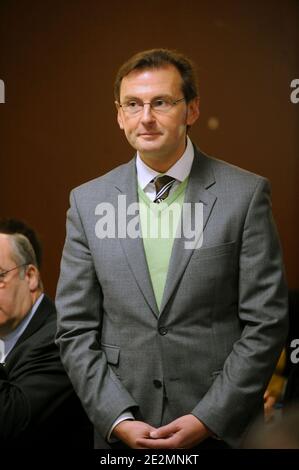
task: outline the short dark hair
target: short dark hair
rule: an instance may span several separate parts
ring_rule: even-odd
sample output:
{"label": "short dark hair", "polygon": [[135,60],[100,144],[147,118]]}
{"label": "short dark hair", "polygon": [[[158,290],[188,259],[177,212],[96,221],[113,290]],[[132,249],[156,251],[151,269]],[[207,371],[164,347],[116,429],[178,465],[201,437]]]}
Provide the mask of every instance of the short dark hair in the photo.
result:
{"label": "short dark hair", "polygon": [[[23,254],[24,250],[28,253],[29,260],[25,260],[28,262],[30,261],[30,264],[36,264],[38,269],[42,268],[41,267],[42,259],[42,251],[41,244],[34,230],[30,227],[24,222],[20,220],[11,218],[4,218],[0,220],[0,233],[10,235],[21,235],[24,237],[20,237],[16,240],[18,251],[22,252],[22,257],[26,256]],[[26,244],[22,243],[22,238],[25,237],[29,242],[31,246],[35,256],[30,255],[30,246],[27,250]]]}
{"label": "short dark hair", "polygon": [[182,78],[182,92],[187,103],[191,101],[194,98],[198,96],[198,89],[195,68],[191,60],[186,57],[182,54],[174,50],[164,49],[152,49],[137,53],[133,56],[121,66],[117,73],[114,85],[114,92],[115,100],[119,102],[120,98],[120,90],[122,79],[134,70],[157,69],[167,65],[173,65],[179,72]]}

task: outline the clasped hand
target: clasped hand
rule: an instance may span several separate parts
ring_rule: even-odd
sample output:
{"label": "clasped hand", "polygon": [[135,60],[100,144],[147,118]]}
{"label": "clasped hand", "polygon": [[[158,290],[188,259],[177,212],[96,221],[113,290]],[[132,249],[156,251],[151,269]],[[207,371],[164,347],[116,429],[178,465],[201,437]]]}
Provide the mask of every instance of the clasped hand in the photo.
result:
{"label": "clasped hand", "polygon": [[114,435],[121,440],[127,445],[132,448],[167,449],[192,448],[211,435],[211,431],[197,418],[193,415],[189,414],[181,417],[162,427],[155,428],[141,421],[123,421],[116,426],[114,430]]}

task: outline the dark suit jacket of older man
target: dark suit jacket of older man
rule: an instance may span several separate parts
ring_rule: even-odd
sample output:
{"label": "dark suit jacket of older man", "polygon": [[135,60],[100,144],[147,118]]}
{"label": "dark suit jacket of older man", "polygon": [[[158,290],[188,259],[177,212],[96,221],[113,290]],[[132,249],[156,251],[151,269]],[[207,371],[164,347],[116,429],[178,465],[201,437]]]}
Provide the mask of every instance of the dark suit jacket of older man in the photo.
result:
{"label": "dark suit jacket of older man", "polygon": [[68,446],[86,448],[92,448],[92,428],[74,391],[60,360],[59,351],[54,342],[56,327],[56,313],[54,303],[45,295],[42,301],[26,329],[7,357],[5,364],[0,365],[0,447],[33,448],[68,448]]}

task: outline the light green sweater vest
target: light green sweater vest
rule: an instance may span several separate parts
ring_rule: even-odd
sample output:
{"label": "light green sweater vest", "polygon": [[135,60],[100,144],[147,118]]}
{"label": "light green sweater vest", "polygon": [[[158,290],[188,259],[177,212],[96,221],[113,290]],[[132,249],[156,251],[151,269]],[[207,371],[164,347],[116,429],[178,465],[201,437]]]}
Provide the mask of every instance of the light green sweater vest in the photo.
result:
{"label": "light green sweater vest", "polygon": [[176,231],[179,222],[187,184],[189,178],[186,178],[173,193],[168,196],[164,201],[158,204],[152,202],[139,186],[138,191],[140,210],[141,229],[145,253],[154,292],[158,308],[160,309],[167,275],[170,258]]}

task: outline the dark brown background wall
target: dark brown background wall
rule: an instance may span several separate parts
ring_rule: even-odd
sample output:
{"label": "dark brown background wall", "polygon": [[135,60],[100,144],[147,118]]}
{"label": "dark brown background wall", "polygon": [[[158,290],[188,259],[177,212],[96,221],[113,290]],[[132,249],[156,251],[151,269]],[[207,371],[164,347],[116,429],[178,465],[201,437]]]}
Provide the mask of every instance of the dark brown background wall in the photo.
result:
{"label": "dark brown background wall", "polygon": [[[207,153],[268,177],[272,184],[274,213],[282,241],[290,287],[299,287],[298,198],[299,107],[290,101],[290,81],[299,77],[299,49],[298,45],[299,3],[295,0],[274,1],[250,0],[216,0],[153,1],[48,0],[0,0],[0,77],[6,84],[6,104],[0,104],[0,146],[1,157],[0,216],[12,216],[24,219],[37,229],[45,247],[43,277],[48,293],[54,295],[65,232],[65,216],[70,188],[102,174],[116,165],[129,160],[133,154],[116,124],[112,86],[116,68],[134,52],[153,47],[177,48],[197,62],[201,96],[201,118],[192,131],[193,140]],[[209,127],[210,118],[217,118],[219,126],[214,130]]]}

